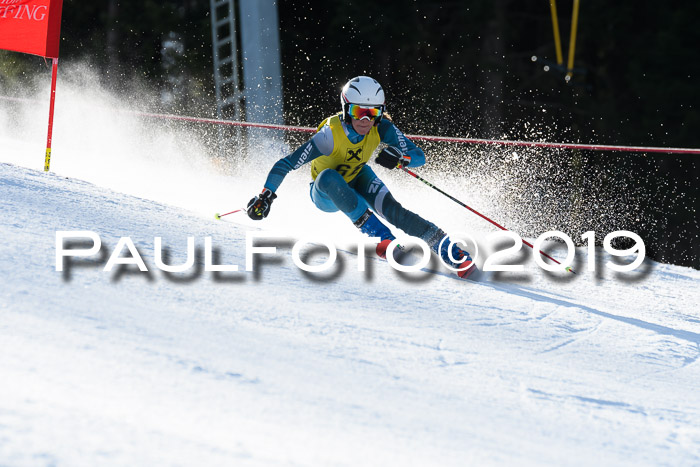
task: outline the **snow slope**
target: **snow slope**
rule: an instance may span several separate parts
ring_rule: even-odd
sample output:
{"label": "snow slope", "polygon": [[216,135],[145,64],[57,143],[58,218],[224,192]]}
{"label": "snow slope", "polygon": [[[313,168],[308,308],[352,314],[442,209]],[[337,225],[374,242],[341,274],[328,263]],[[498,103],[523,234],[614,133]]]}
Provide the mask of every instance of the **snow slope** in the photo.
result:
{"label": "snow slope", "polygon": [[[356,270],[357,257],[341,253],[346,268],[329,280],[307,277],[292,264],[288,247],[259,264],[256,272],[244,272],[246,227],[217,221],[183,209],[112,191],[83,181],[2,163],[0,169],[1,224],[0,265],[0,462],[4,465],[217,465],[445,465],[642,464],[691,465],[700,463],[700,327],[698,271],[658,264],[644,277],[632,282],[581,274],[573,280],[555,282],[528,264],[529,283],[458,281],[447,275],[430,275],[419,283],[400,278],[385,262],[371,261],[368,274]],[[71,267],[69,277],[55,270],[56,230],[95,230],[110,253],[121,236],[131,236],[152,272],[149,276],[134,269],[106,273],[98,263]],[[186,236],[195,236],[198,247],[210,236],[226,264],[240,264],[241,271],[216,277],[202,271],[171,278],[154,268],[153,239],[157,235],[170,247],[172,264],[184,264]]]}
{"label": "snow slope", "polygon": [[[358,256],[340,251],[339,268],[326,273],[304,274],[292,263],[290,243],[312,232],[335,239],[344,249],[360,237],[341,215],[317,213],[308,199],[308,171],[293,172],[284,183],[268,220],[254,224],[241,216],[215,222],[213,213],[237,209],[259,190],[269,165],[255,159],[235,175],[222,175],[187,130],[149,123],[92,104],[112,105],[111,97],[60,82],[51,173],[42,173],[46,108],[0,107],[0,399],[0,465],[700,465],[700,271],[649,262],[637,272],[619,276],[603,266],[608,258],[599,251],[598,272],[586,272],[586,249],[577,250],[579,275],[544,274],[531,259],[522,259],[526,273],[502,274],[479,284],[444,274],[423,274],[413,278],[402,277],[381,260],[369,260],[367,272],[357,271]],[[381,176],[405,206],[424,214],[450,232],[465,230],[481,239],[493,229],[413,180],[384,172]],[[100,235],[103,256],[76,260],[66,273],[55,271],[56,231],[90,230]],[[245,233],[258,229],[285,233],[276,255],[263,257],[253,272],[245,272]],[[132,267],[103,272],[105,262],[123,236],[131,237],[149,269],[149,274]],[[162,237],[169,264],[185,263],[189,236],[196,238],[197,265],[186,273],[166,275],[155,267],[154,237]],[[486,193],[468,192],[459,177],[443,177],[439,185],[499,218]],[[240,271],[215,274],[202,270],[205,238],[210,237],[222,263],[239,265]]]}

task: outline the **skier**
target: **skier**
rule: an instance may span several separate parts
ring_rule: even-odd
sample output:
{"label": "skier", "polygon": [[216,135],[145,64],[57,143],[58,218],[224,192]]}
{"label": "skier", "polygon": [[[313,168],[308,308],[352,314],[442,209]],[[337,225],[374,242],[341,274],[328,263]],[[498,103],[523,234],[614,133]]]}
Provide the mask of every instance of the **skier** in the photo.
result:
{"label": "skier", "polygon": [[425,162],[425,153],[412,142],[385,116],[385,94],[379,83],[368,76],[358,76],[345,83],[340,95],[341,113],[325,119],[311,138],[292,153],[276,162],[269,173],[261,193],[249,201],[246,214],[255,221],[267,217],[278,188],[287,174],[307,163],[311,163],[310,197],[314,204],[324,212],[342,211],[363,234],[382,239],[375,249],[378,255],[385,259],[388,245],[395,238],[390,229],[379,220],[377,214],[409,235],[423,239],[446,264],[456,269],[459,276],[465,278],[476,269],[468,252],[451,243],[445,232],[432,223],[404,208],[394,198],[386,186],[366,163],[380,143],[386,143],[386,147],[379,152],[374,162],[389,169],[422,166]]}

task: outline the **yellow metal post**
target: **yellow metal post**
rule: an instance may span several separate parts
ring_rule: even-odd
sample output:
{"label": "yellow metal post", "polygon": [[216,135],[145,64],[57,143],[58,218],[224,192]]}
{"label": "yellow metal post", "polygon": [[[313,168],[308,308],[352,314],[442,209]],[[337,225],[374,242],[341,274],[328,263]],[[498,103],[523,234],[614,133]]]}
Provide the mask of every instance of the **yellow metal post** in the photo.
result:
{"label": "yellow metal post", "polygon": [[577,28],[578,17],[579,7],[580,0],[574,0],[573,7],[572,17],[571,32],[570,38],[568,59],[566,80],[569,81],[571,78],[573,73],[574,57]]}
{"label": "yellow metal post", "polygon": [[556,5],[556,0],[550,0],[550,8],[551,12],[553,29],[555,44],[557,62],[558,66],[563,64],[563,60],[559,27],[558,23],[558,19]]}

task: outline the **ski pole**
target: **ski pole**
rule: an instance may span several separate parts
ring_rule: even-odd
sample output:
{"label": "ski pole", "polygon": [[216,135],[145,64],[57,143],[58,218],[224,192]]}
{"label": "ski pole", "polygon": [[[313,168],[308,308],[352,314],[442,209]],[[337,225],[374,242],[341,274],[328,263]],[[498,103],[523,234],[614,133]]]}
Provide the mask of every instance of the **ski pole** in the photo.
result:
{"label": "ski pole", "polygon": [[[461,201],[450,195],[410,170],[404,167],[403,170],[410,175],[447,197],[458,204],[484,219],[504,231],[509,231],[506,228],[484,215],[480,213]],[[561,263],[549,255],[540,250],[539,253],[556,263],[561,265]],[[522,242],[534,250],[534,246],[527,241],[521,238]],[[566,267],[565,269],[570,272],[576,274],[571,267]]]}
{"label": "ski pole", "polygon": [[215,218],[218,220],[222,219],[220,218],[234,213],[236,213],[244,210],[243,209],[243,208],[236,210],[226,213],[223,214],[215,213]]}

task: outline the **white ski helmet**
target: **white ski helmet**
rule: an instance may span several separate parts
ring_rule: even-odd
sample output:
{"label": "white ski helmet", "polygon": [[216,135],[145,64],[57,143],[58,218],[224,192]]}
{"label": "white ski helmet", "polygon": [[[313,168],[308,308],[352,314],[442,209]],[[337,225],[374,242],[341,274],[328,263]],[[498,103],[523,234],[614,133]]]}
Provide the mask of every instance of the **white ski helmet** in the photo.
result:
{"label": "white ski helmet", "polygon": [[[358,76],[347,82],[343,87],[340,96],[341,105],[345,122],[350,123],[350,116],[348,112],[348,104],[356,104],[366,106],[381,107],[382,115],[385,109],[385,97],[384,92],[381,86],[375,79],[365,76]],[[382,117],[380,114],[375,123],[378,124]]]}

